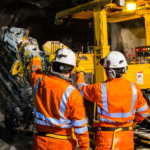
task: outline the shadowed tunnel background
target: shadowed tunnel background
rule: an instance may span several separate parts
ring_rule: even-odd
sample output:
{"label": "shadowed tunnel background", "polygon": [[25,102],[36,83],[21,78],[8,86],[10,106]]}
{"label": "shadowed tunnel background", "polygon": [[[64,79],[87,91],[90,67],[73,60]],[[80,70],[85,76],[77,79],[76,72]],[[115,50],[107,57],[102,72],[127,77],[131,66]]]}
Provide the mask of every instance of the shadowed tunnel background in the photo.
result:
{"label": "shadowed tunnel background", "polygon": [[[89,20],[74,20],[73,19],[74,23],[71,27],[67,27],[68,19],[64,19],[64,24],[59,26],[54,24],[55,16],[57,12],[91,1],[92,0],[4,0],[0,0],[0,27],[4,26],[13,27],[19,27],[24,28],[29,30],[29,36],[36,38],[38,42],[41,50],[43,44],[47,41],[59,41],[64,44],[71,48],[74,52],[81,51],[83,46],[83,51],[86,52],[87,50],[87,45],[94,46],[94,29],[89,27]],[[145,40],[144,18],[140,18],[142,19],[131,20],[119,23],[108,23],[108,39],[110,47],[110,50],[114,50],[121,51],[126,55],[128,62],[135,56],[135,47],[142,46],[146,45]],[[89,101],[85,101],[86,105],[91,105]],[[89,108],[92,110],[88,111],[91,114],[93,114],[93,109]]]}
{"label": "shadowed tunnel background", "polygon": [[[68,19],[64,19],[63,25],[58,26],[54,24],[54,21],[56,13],[63,10],[85,3],[92,1],[90,0],[0,0],[0,28],[3,26],[24,28],[29,30],[29,36],[36,38],[38,42],[41,50],[42,49],[42,45],[48,41],[59,41],[69,47],[76,52],[81,51],[83,46],[83,50],[86,54],[87,49],[87,45],[94,46],[94,29],[89,27],[89,20],[74,20],[73,19],[74,23],[71,27],[67,27]],[[129,62],[135,55],[135,47],[142,46],[146,46],[145,37],[144,18],[139,19],[131,20],[119,23],[108,23],[108,39],[110,47],[110,50],[122,51],[125,55]],[[12,150],[16,150],[17,146],[19,150],[21,145],[25,142],[22,140],[20,145],[15,145],[16,149],[9,146],[13,144],[11,137],[3,132],[7,132],[4,126],[0,127],[1,132],[0,141],[0,146],[3,144],[1,139],[9,144],[4,147],[6,150],[10,149]],[[87,114],[90,118],[88,123],[92,124],[93,114],[93,103],[85,100],[85,106]],[[1,120],[4,120],[4,100],[0,98],[0,117],[3,116],[3,118],[0,118],[0,123],[2,123]],[[32,140],[32,136],[28,141],[24,140],[28,143],[28,146],[21,146],[25,148],[21,150],[26,150],[30,149],[31,142]],[[90,78],[85,79],[88,83],[92,83],[92,79]],[[4,95],[1,89],[0,90],[1,98]],[[19,140],[18,136],[15,142]]]}
{"label": "shadowed tunnel background", "polygon": [[[94,45],[94,29],[89,27],[89,20],[74,20],[74,24],[70,27],[67,27],[68,20],[64,19],[63,25],[58,26],[54,24],[54,19],[57,12],[73,7],[77,5],[91,1],[92,0],[0,0],[0,27],[4,26],[13,27],[19,27],[28,29],[30,31],[29,36],[33,37],[37,39],[41,49],[43,44],[47,41],[59,41],[66,45],[75,51],[79,51],[82,47],[85,53],[87,49],[87,45]],[[144,19],[142,17],[141,19],[131,20],[120,23],[111,23],[113,24],[108,23],[108,37],[109,43],[111,47],[111,50],[115,50],[124,52],[128,58],[132,57],[136,54],[134,52],[135,46],[142,46],[146,45],[145,40]]]}

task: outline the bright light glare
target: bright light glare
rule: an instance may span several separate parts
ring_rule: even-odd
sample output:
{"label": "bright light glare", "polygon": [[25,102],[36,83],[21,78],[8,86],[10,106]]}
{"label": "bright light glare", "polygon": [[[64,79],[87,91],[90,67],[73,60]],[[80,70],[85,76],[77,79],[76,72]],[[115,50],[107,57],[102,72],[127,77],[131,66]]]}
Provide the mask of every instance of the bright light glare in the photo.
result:
{"label": "bright light glare", "polygon": [[130,11],[136,10],[136,3],[128,3],[127,6],[127,10]]}

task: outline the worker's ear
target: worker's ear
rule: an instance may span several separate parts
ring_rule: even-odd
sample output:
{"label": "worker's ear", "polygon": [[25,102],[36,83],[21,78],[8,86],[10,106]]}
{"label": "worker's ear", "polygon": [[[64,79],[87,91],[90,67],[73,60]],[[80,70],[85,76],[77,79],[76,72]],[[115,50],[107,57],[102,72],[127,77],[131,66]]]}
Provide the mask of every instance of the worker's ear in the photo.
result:
{"label": "worker's ear", "polygon": [[74,71],[74,67],[73,69],[70,73],[70,75],[72,75]]}
{"label": "worker's ear", "polygon": [[73,75],[74,70],[74,68],[69,74],[69,78],[71,78],[72,73]]}

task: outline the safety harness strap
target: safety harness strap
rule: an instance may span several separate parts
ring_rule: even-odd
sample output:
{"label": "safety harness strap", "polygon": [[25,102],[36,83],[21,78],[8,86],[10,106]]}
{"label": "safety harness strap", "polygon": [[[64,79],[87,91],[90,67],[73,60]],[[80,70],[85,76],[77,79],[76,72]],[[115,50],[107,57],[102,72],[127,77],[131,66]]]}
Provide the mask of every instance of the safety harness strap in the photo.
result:
{"label": "safety harness strap", "polygon": [[43,132],[41,131],[37,131],[36,129],[35,133],[40,136],[44,136],[52,138],[60,139],[67,140],[72,138],[72,135],[58,135],[50,133]]}

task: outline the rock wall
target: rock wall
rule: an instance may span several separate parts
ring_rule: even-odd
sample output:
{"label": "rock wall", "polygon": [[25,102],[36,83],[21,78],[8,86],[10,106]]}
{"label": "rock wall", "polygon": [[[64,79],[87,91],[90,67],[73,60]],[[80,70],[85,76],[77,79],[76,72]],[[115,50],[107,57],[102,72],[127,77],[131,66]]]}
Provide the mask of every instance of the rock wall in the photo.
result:
{"label": "rock wall", "polygon": [[132,59],[135,55],[135,47],[144,46],[146,46],[145,33],[145,22],[144,18],[139,18],[141,19],[137,19],[126,21],[125,22],[108,24],[109,32],[108,32],[109,34],[111,49],[112,50],[122,51],[125,55],[128,61],[132,60]]}

